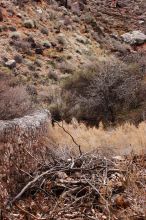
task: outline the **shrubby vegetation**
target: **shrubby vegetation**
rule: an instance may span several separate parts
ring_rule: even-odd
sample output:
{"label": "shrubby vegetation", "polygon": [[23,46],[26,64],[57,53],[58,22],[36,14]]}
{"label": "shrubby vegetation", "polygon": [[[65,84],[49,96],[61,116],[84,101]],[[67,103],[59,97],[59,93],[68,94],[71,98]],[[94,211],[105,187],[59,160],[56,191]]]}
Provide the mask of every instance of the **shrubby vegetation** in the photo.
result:
{"label": "shrubby vegetation", "polygon": [[[137,58],[137,55],[134,56],[123,58],[123,61],[112,59],[106,61],[100,62],[94,65],[84,68],[78,72],[75,73],[70,77],[65,80],[63,84],[62,95],[62,102],[58,110],[58,114],[59,118],[61,117],[67,121],[69,121],[74,117],[80,121],[84,121],[90,124],[94,125],[98,125],[100,121],[103,121],[106,125],[110,123],[114,123],[118,120],[118,115],[135,109],[140,107],[144,100],[145,94],[144,81],[143,81],[146,65],[144,58],[142,59]],[[59,109],[61,109],[62,113],[59,112]]]}
{"label": "shrubby vegetation", "polygon": [[31,111],[32,107],[32,103],[31,98],[27,91],[25,87],[20,85],[13,85],[13,83],[10,77],[7,77],[2,74],[0,74],[1,78],[0,83],[0,119],[3,120],[8,120],[21,117],[25,115]]}

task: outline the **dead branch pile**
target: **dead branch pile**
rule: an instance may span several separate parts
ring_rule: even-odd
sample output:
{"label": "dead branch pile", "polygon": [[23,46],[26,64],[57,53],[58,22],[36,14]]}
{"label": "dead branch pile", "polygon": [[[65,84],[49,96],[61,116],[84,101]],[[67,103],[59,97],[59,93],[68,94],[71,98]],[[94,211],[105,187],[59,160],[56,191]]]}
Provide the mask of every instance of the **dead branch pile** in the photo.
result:
{"label": "dead branch pile", "polygon": [[61,152],[51,152],[48,164],[42,164],[32,173],[28,173],[29,179],[26,185],[10,199],[6,205],[6,209],[1,210],[1,219],[30,219],[57,220],[74,219],[78,220],[85,219],[93,220],[97,219],[130,219],[132,220],[145,219],[145,197],[146,175],[145,171],[146,165],[146,157],[132,155],[128,157],[117,157],[109,158],[99,155],[98,152],[93,152],[87,153],[77,156],[70,154],[62,155]]}

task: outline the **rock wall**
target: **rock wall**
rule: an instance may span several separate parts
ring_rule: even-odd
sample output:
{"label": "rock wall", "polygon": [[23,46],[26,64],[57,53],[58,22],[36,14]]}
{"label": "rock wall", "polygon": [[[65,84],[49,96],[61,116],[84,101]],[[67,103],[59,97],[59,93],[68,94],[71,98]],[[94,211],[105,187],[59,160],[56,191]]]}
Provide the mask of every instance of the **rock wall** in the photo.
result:
{"label": "rock wall", "polygon": [[38,110],[33,113],[33,114],[25,116],[24,117],[11,120],[7,121],[0,120],[0,142],[3,143],[15,143],[19,144],[31,141],[34,142],[36,141],[43,136],[46,136],[48,133],[48,129],[49,125],[51,122],[51,115],[49,111],[45,110]]}

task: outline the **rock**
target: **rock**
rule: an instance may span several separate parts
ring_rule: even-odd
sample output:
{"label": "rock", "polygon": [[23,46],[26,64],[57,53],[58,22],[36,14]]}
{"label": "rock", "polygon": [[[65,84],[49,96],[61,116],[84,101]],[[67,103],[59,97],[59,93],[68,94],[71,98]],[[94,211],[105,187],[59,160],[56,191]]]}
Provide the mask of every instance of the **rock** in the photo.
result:
{"label": "rock", "polygon": [[146,35],[140,31],[134,31],[132,32],[126,33],[122,35],[121,36],[124,41],[124,42],[128,43],[132,45],[137,44],[139,45],[144,43],[145,41],[146,43]]}
{"label": "rock", "polygon": [[43,10],[39,8],[40,9],[35,10],[40,14],[44,13],[43,12]]}
{"label": "rock", "polygon": [[8,68],[12,69],[16,67],[16,61],[14,60],[10,60],[5,63],[5,64]]}
{"label": "rock", "polygon": [[115,160],[120,161],[124,161],[126,159],[122,156],[113,156],[115,157],[111,157]]}
{"label": "rock", "polygon": [[[28,141],[28,137],[30,142],[30,140],[36,140],[40,139],[38,138],[44,136],[49,133],[48,132],[49,125],[51,121],[51,115],[49,111],[45,109],[42,110],[38,110],[34,112],[30,115],[27,115],[21,118],[17,118],[12,120],[1,120],[0,123],[0,141],[3,140],[8,143],[14,143],[13,140],[16,143],[18,143],[18,138],[20,141],[20,138],[23,139],[24,143]],[[9,145],[10,144],[6,145],[9,146]]]}
{"label": "rock", "polygon": [[18,13],[17,16],[18,18],[22,18],[22,14],[20,13]]}
{"label": "rock", "polygon": [[87,38],[79,35],[78,36],[77,34],[76,39],[79,43],[85,44],[88,44],[89,42]]}
{"label": "rock", "polygon": [[35,27],[35,22],[33,20],[29,19],[24,21],[24,25],[26,28],[30,28],[30,29]]}
{"label": "rock", "polygon": [[140,24],[144,24],[146,22],[143,20],[139,20],[138,23]]}

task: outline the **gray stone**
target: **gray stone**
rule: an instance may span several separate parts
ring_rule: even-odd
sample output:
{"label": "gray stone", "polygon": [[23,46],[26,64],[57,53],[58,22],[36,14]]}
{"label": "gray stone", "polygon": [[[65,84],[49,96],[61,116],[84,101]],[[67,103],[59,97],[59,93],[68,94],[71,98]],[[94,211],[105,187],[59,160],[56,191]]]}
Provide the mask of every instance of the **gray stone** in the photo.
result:
{"label": "gray stone", "polygon": [[78,35],[77,34],[76,39],[79,43],[85,44],[88,44],[89,42],[87,38],[83,36]]}
{"label": "gray stone", "polygon": [[6,62],[5,65],[11,69],[16,67],[16,61],[14,60],[10,60]]}
{"label": "gray stone", "polygon": [[4,120],[6,121],[0,120],[0,141],[3,140],[8,141],[8,143],[15,141],[17,143],[20,138],[26,145],[27,140],[29,141],[34,139],[35,140],[42,136],[46,136],[44,135],[48,134],[48,129],[49,125],[51,122],[51,115],[49,111],[45,109],[44,110],[40,110],[36,111],[30,115],[25,116],[21,118],[17,118],[12,120]]}
{"label": "gray stone", "polygon": [[131,31],[133,32],[129,32],[122,35],[121,36],[125,43],[128,43],[132,45],[137,44],[144,44],[142,43],[146,42],[146,35],[140,31]]}

